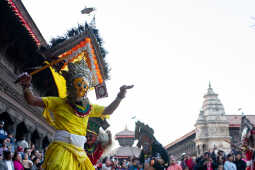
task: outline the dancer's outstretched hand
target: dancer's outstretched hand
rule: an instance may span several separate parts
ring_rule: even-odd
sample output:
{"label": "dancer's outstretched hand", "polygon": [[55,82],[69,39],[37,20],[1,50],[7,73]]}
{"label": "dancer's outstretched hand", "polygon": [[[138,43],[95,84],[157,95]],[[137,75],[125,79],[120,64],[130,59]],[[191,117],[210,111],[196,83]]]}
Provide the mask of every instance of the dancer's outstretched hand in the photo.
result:
{"label": "dancer's outstretched hand", "polygon": [[120,87],[120,91],[118,95],[119,98],[123,99],[124,98],[126,94],[126,90],[129,89],[133,88],[135,86],[133,85],[124,85]]}

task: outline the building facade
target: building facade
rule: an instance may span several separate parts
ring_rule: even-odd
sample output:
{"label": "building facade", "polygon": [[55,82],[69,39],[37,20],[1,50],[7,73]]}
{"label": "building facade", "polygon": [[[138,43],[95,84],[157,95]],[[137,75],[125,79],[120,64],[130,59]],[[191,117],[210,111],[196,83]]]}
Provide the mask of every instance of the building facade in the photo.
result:
{"label": "building facade", "polygon": [[[4,120],[7,132],[13,134],[18,140],[23,137],[35,144],[37,148],[40,148],[49,144],[49,143],[53,138],[55,132],[43,119],[41,115],[42,110],[34,107],[30,107],[25,101],[23,95],[22,88],[18,85],[14,83],[17,77],[21,72],[26,71],[25,68],[29,68],[40,65],[43,60],[43,57],[37,53],[37,49],[46,46],[46,42],[27,11],[21,1],[14,1],[4,0],[0,2],[0,16],[1,20],[0,27],[0,120]],[[47,88],[41,89],[44,87],[53,87],[49,73],[49,72],[42,73],[47,81],[41,81],[41,86],[37,84],[38,76],[33,81],[34,92],[39,95],[44,93],[45,95],[48,90]]]}
{"label": "building facade", "polygon": [[[215,149],[220,149],[226,151],[224,152],[229,152],[235,145],[239,145],[240,141],[240,128],[242,115],[229,115],[225,114],[224,107],[217,95],[212,88],[210,84],[207,92],[204,96],[203,104],[197,120],[195,124],[195,129],[186,134],[180,138],[176,140],[165,146],[165,149],[167,149],[169,155],[174,155],[179,159],[184,152],[192,156],[197,156],[207,151]],[[247,115],[247,117],[254,125],[255,121],[255,115]]]}

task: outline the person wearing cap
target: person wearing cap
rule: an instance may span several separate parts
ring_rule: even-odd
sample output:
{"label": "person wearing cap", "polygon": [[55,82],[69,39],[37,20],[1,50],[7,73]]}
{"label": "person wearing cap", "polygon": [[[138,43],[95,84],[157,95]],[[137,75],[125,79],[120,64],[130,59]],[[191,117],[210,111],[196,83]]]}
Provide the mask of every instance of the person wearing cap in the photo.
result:
{"label": "person wearing cap", "polygon": [[233,162],[234,158],[233,153],[232,155],[231,153],[227,155],[227,159],[225,163],[224,164],[224,170],[237,170],[237,167],[236,166]]}
{"label": "person wearing cap", "polygon": [[237,168],[237,170],[245,170],[247,166],[245,161],[243,160],[242,159],[242,152],[237,152],[236,155],[236,160],[234,162]]}
{"label": "person wearing cap", "polygon": [[109,125],[104,125],[108,123],[100,118],[97,118],[91,117],[88,122],[87,131],[86,138],[87,136],[87,141],[84,146],[84,148],[91,162],[94,166],[96,165],[98,161],[101,157],[104,152],[112,143],[112,138],[111,134],[109,130],[105,132],[100,127],[106,127],[105,130],[108,126]]}

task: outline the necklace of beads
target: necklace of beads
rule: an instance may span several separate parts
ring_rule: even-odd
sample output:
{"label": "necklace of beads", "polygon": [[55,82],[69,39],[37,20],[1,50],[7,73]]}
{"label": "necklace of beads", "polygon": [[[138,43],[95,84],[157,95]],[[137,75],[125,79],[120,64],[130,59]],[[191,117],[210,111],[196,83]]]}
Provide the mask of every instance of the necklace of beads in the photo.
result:
{"label": "necklace of beads", "polygon": [[71,106],[74,110],[76,115],[80,117],[84,117],[88,115],[90,113],[91,109],[91,105],[89,103],[85,106],[87,107],[83,107],[79,105],[75,104],[70,104]]}

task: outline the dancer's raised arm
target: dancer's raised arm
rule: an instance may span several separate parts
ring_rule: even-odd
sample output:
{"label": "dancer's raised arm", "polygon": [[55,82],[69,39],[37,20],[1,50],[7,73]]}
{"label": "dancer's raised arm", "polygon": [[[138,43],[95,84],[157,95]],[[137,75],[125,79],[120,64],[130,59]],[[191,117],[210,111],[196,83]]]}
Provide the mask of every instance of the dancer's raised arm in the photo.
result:
{"label": "dancer's raised arm", "polygon": [[31,83],[32,77],[27,73],[23,73],[17,77],[19,78],[17,79],[19,84],[23,87],[24,97],[26,101],[29,105],[41,107],[43,107],[44,109],[45,105],[42,99],[40,98],[42,97],[35,96],[32,91]]}
{"label": "dancer's raised arm", "polygon": [[123,98],[125,98],[126,90],[129,89],[133,88],[134,86],[135,85],[126,86],[128,85],[124,85],[120,87],[120,91],[115,99],[110,105],[106,107],[103,113],[104,114],[111,114],[116,110]]}

